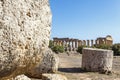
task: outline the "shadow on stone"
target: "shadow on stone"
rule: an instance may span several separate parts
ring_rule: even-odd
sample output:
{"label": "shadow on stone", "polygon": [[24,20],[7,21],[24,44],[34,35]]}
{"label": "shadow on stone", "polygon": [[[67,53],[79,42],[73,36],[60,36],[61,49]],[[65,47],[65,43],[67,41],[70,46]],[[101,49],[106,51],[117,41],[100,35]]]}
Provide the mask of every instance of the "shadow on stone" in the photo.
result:
{"label": "shadow on stone", "polygon": [[78,67],[74,67],[72,68],[60,68],[57,70],[61,72],[72,73],[83,73],[87,72],[82,69]]}

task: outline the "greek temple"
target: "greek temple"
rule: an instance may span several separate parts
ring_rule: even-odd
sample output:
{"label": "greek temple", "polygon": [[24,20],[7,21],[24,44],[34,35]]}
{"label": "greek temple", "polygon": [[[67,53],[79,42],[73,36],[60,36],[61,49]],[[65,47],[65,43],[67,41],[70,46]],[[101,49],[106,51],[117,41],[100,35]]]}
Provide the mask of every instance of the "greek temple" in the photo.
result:
{"label": "greek temple", "polygon": [[67,51],[73,51],[77,50],[78,46],[84,46],[91,47],[95,45],[99,45],[103,44],[110,45],[110,47],[113,43],[113,40],[111,36],[109,35],[105,36],[107,37],[100,37],[95,40],[82,40],[70,38],[60,38],[54,37],[53,40],[54,47],[56,45],[63,46],[66,50]]}

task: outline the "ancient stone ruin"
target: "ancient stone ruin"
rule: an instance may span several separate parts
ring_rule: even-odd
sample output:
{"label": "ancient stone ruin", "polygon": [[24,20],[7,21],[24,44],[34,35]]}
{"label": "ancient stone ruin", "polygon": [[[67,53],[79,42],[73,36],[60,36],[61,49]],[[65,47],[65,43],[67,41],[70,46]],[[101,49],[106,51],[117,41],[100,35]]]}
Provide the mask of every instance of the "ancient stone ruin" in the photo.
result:
{"label": "ancient stone ruin", "polygon": [[[83,40],[84,41],[76,39],[64,38],[53,38],[54,47],[55,45],[64,46],[67,51],[75,51],[78,47],[79,46],[83,45],[86,46],[86,42],[87,41]],[[93,45],[92,43],[91,45]]]}
{"label": "ancient stone ruin", "polygon": [[48,47],[49,39],[50,35],[50,31],[51,27],[50,28],[51,22],[51,11],[49,5],[49,0],[0,0],[0,80],[7,80],[7,78],[17,76],[15,75],[27,73],[27,70],[32,70],[38,64],[42,63],[43,56],[42,55]]}
{"label": "ancient stone ruin", "polygon": [[[50,79],[52,80],[58,80],[58,78],[61,80],[67,80],[67,78],[61,75],[55,74],[47,74],[41,75],[44,73],[52,73],[57,71],[58,67],[59,59],[48,49],[49,39],[50,38],[51,20],[52,16],[49,4],[49,0],[0,0],[0,53],[0,80],[23,80],[21,79],[28,80],[33,80],[26,76],[27,75],[31,77],[44,78],[43,80],[49,79],[49,77],[54,79]],[[93,46],[94,44],[94,40],[87,40],[83,40],[64,38],[54,38],[54,45],[63,45],[68,50],[73,51],[77,49],[77,47],[82,45],[87,46]],[[103,54],[100,51],[100,56],[104,58],[100,58],[102,62],[99,61],[100,60],[95,58],[95,60],[97,60],[102,64],[103,63],[102,67],[100,67],[100,70],[106,70],[110,71],[111,69],[112,52],[108,52],[104,51],[107,53]],[[111,40],[109,35],[106,39],[104,39],[103,43],[107,44],[111,44],[112,42],[112,38]],[[86,64],[87,66],[86,62],[89,58],[85,60],[84,59],[87,56],[83,56],[83,61],[85,64],[85,66],[82,67],[87,69]],[[97,44],[101,44],[101,40],[99,39],[100,40],[96,41]],[[108,38],[111,42],[105,42]],[[88,65],[92,67],[94,68],[96,66],[92,66],[88,64]],[[98,53],[98,57],[99,59],[99,55]]]}
{"label": "ancient stone ruin", "polygon": [[112,67],[113,57],[113,51],[111,50],[95,49],[96,48],[85,48],[83,49],[82,60],[82,69],[83,69],[87,71],[102,72],[107,73],[112,71]]}
{"label": "ancient stone ruin", "polygon": [[79,46],[87,46],[88,47],[96,45],[97,46],[103,44],[110,45],[110,47],[113,43],[113,40],[111,36],[109,35],[105,37],[100,37],[95,40],[82,40],[70,38],[56,38],[58,37],[53,38],[53,42],[54,46],[56,45],[63,46],[65,46],[63,47],[67,50],[65,51],[75,51],[78,47]]}
{"label": "ancient stone ruin", "polygon": [[105,36],[107,37],[100,37],[96,39],[96,43],[94,44],[98,45],[103,44],[110,45],[110,47],[113,43],[113,40],[111,36],[109,35]]}

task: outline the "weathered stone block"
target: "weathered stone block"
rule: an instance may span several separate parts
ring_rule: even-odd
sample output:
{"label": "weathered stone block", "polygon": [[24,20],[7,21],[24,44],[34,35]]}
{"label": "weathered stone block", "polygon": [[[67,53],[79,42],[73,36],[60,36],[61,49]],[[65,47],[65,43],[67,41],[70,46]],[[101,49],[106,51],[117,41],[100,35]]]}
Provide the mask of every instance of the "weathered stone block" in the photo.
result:
{"label": "weathered stone block", "polygon": [[41,57],[42,52],[48,47],[48,46],[50,34],[51,17],[51,13],[49,5],[49,0],[0,0],[0,80],[2,80],[1,77],[15,76],[18,74],[24,73],[29,67],[29,69],[34,67],[37,63],[40,63],[42,55]]}
{"label": "weathered stone block", "polygon": [[113,56],[113,51],[111,50],[95,49],[96,48],[85,48],[83,49],[82,60],[82,68],[85,70],[89,71],[93,71],[97,72],[95,71],[100,72],[108,72],[112,70],[112,66]]}
{"label": "weathered stone block", "polygon": [[28,69],[27,71],[27,75],[31,77],[40,78],[42,78],[42,74],[45,73],[53,73],[57,72],[59,63],[59,57],[54,53],[53,52],[51,49],[47,49],[42,53],[42,57],[40,63],[39,63],[34,67],[32,69]]}
{"label": "weathered stone block", "polygon": [[66,80],[68,79],[64,76],[59,74],[43,74],[42,76],[42,80]]}
{"label": "weathered stone block", "polygon": [[9,80],[32,80],[23,74],[21,75],[19,75],[14,78],[8,79]]}

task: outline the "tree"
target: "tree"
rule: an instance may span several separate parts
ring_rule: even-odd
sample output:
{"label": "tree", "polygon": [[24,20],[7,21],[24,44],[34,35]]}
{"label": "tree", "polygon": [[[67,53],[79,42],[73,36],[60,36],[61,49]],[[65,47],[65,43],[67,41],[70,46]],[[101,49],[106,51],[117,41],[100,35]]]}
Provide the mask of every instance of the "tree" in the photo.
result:
{"label": "tree", "polygon": [[52,40],[50,40],[49,43],[49,48],[53,48],[54,46],[54,44]]}
{"label": "tree", "polygon": [[84,47],[87,47],[85,46],[81,45],[83,46],[78,46],[77,53],[78,51],[81,55],[82,53],[82,51]]}
{"label": "tree", "polygon": [[65,51],[63,46],[59,46],[57,45],[53,47],[52,50],[53,51],[56,53],[63,53]]}
{"label": "tree", "polygon": [[113,52],[114,50],[114,55],[120,55],[120,43],[116,44],[115,43],[112,47]]}

